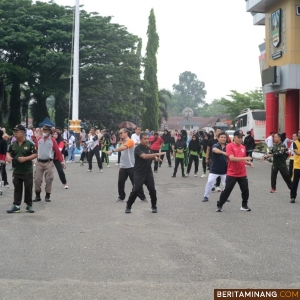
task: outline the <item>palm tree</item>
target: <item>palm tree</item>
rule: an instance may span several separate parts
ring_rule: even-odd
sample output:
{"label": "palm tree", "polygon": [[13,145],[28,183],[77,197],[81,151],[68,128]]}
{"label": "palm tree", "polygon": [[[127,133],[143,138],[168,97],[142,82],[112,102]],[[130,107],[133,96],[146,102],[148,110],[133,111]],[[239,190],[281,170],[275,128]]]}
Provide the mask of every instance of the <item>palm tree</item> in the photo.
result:
{"label": "palm tree", "polygon": [[172,93],[165,89],[162,89],[158,91],[159,105],[160,112],[159,119],[159,124],[162,124],[162,120],[165,119],[167,122],[168,118],[168,105],[172,98]]}

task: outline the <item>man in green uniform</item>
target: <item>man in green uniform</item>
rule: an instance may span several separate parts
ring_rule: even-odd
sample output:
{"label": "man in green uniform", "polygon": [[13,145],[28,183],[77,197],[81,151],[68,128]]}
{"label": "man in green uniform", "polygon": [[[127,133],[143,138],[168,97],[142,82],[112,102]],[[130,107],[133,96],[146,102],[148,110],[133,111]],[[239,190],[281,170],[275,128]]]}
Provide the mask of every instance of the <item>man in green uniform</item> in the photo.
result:
{"label": "man in green uniform", "polygon": [[271,174],[271,188],[270,193],[276,193],[276,185],[278,170],[281,174],[281,175],[285,182],[288,188],[291,189],[291,178],[290,178],[288,169],[286,164],[287,154],[288,151],[284,144],[281,141],[281,135],[277,133],[274,136],[274,142],[273,147],[269,154],[268,154],[261,159],[264,160],[268,157],[273,157],[273,162]]}
{"label": "man in green uniform", "polygon": [[16,141],[11,144],[7,153],[7,160],[10,164],[14,160],[13,182],[14,186],[14,200],[13,205],[11,209],[7,210],[7,213],[19,213],[22,199],[23,185],[25,189],[24,202],[27,204],[26,211],[33,214],[32,201],[33,177],[33,171],[32,160],[38,157],[37,156],[35,145],[30,141],[26,140],[25,133],[25,127],[21,125],[17,125],[14,129],[14,134]]}

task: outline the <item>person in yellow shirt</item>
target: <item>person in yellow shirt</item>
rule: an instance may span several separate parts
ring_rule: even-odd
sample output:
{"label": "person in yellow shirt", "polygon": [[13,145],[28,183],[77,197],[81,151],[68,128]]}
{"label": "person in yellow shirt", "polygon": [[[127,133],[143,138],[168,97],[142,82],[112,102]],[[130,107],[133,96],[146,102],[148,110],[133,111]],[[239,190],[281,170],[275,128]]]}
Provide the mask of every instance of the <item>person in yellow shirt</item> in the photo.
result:
{"label": "person in yellow shirt", "polygon": [[295,203],[295,200],[297,196],[297,192],[300,176],[300,133],[300,129],[298,132],[298,138],[295,142],[294,140],[293,145],[294,157],[293,172],[292,183],[290,192],[290,196],[291,200],[290,201],[291,203]]}

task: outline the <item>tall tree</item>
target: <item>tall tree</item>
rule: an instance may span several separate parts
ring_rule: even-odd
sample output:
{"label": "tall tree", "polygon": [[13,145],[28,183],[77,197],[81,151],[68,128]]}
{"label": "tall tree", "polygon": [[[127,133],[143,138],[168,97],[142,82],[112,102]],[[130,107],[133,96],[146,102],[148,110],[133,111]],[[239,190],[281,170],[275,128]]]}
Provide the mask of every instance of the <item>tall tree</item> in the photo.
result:
{"label": "tall tree", "polygon": [[145,66],[144,76],[145,86],[145,92],[144,105],[146,110],[143,116],[142,123],[143,127],[152,130],[158,130],[160,126],[159,123],[159,114],[160,116],[159,108],[158,93],[157,70],[157,61],[156,57],[159,45],[159,37],[157,33],[156,26],[156,21],[153,8],[151,9],[147,33],[148,39],[146,50],[146,54],[144,62]]}
{"label": "tall tree", "polygon": [[160,111],[159,122],[160,125],[162,123],[162,119],[168,120],[168,110],[169,102],[170,102],[172,98],[172,93],[165,89],[163,89],[158,91],[160,92],[158,93],[159,97],[159,107]]}
{"label": "tall tree", "polygon": [[205,104],[204,98],[206,97],[205,83],[197,79],[197,75],[189,71],[184,71],[186,72],[181,73],[179,77],[179,84],[174,84],[173,87],[175,94],[177,94],[178,104],[180,110],[180,114],[185,107],[189,107],[193,109],[196,113],[199,107],[200,106]]}

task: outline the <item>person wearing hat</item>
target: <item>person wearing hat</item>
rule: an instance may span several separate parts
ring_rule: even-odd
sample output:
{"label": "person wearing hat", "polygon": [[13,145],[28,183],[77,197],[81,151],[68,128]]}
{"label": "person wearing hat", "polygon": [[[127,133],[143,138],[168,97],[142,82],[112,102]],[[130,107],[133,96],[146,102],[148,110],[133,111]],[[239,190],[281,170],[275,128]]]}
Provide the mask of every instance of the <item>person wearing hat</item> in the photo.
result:
{"label": "person wearing hat", "polygon": [[22,199],[23,185],[25,190],[24,195],[24,202],[27,204],[26,211],[30,213],[34,213],[32,206],[32,199],[33,177],[33,169],[32,160],[37,157],[35,145],[30,141],[26,139],[26,131],[25,127],[21,125],[17,125],[14,129],[14,135],[16,139],[10,146],[8,150],[6,158],[9,163],[14,162],[13,178],[14,190],[14,200],[13,205],[11,209],[7,210],[7,213],[19,213]]}
{"label": "person wearing hat", "polygon": [[239,131],[235,131],[233,135],[233,142],[226,146],[226,154],[228,158],[228,164],[226,176],[225,187],[221,194],[218,202],[217,203],[217,212],[222,212],[222,207],[229,197],[236,183],[238,183],[240,187],[242,194],[242,206],[239,210],[246,211],[252,211],[248,206],[249,190],[246,169],[245,165],[252,166],[251,157],[246,156],[246,149],[244,145],[242,145],[243,134]]}
{"label": "person wearing hat", "polygon": [[34,178],[36,198],[32,201],[35,202],[42,201],[40,196],[41,192],[41,186],[43,181],[43,177],[45,177],[45,181],[46,185],[45,188],[46,194],[45,199],[46,203],[51,201],[50,197],[52,186],[53,177],[54,169],[54,164],[53,160],[56,159],[62,164],[63,168],[65,168],[65,165],[63,157],[60,151],[57,143],[55,139],[51,135],[52,129],[50,125],[44,125],[42,129],[42,136],[36,141],[36,145],[38,154]]}

